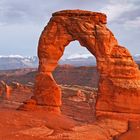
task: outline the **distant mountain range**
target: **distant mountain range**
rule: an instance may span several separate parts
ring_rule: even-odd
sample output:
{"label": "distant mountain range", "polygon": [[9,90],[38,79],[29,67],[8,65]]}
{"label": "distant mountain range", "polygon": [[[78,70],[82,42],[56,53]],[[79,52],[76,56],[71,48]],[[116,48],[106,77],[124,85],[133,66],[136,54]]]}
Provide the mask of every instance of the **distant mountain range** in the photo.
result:
{"label": "distant mountain range", "polygon": [[11,55],[7,56],[0,56],[0,70],[16,69],[27,68],[34,68],[38,66],[38,58],[36,56],[30,57],[25,57],[18,55]]}
{"label": "distant mountain range", "polygon": [[[38,58],[37,56],[29,57],[24,57],[19,55],[15,55],[3,56],[1,54],[0,59],[0,70],[18,69],[25,68],[37,68],[38,66]],[[61,59],[59,62],[60,65],[66,65],[64,64],[75,66],[77,67],[82,66],[96,66],[96,60],[94,56],[91,55],[93,54],[74,54],[64,59]],[[134,60],[138,63],[140,63],[140,54],[137,54],[133,56]]]}
{"label": "distant mountain range", "polygon": [[135,54],[133,57],[136,62],[136,63],[140,64],[140,54]]}
{"label": "distant mountain range", "polygon": [[59,62],[60,65],[68,64],[69,65],[78,66],[76,67],[83,66],[96,66],[96,58],[91,54],[75,54],[70,56],[65,59],[61,59]]}

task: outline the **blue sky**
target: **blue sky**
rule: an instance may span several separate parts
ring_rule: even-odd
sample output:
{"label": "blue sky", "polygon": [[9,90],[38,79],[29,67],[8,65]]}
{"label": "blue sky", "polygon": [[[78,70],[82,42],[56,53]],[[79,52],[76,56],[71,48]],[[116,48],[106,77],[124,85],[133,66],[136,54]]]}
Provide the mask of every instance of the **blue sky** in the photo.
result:
{"label": "blue sky", "polygon": [[[53,1],[45,0],[21,0],[23,1],[17,0],[0,0],[0,55],[4,55],[17,54],[25,56],[32,56],[37,54],[37,46],[39,37],[44,27],[48,22],[53,12],[65,9],[81,9],[94,11],[103,12],[107,14],[108,18],[108,26],[112,31],[115,35],[119,42],[119,44],[124,46],[129,49],[132,54],[140,53],[140,0],[95,0],[97,1],[89,0],[51,0]],[[69,44],[72,47],[67,47],[65,54],[69,55],[73,53],[88,53],[81,46],[80,48],[78,42]]]}

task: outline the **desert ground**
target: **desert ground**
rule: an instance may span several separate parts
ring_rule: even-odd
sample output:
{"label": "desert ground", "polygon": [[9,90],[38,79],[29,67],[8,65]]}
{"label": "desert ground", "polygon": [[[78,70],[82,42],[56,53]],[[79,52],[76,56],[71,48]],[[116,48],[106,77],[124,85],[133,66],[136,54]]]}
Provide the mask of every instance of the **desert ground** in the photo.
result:
{"label": "desert ground", "polygon": [[[48,112],[45,109],[45,107],[41,107],[40,109],[30,111],[22,110],[17,109],[23,104],[23,102],[30,98],[33,94],[33,89],[34,85],[33,81],[33,77],[29,79],[28,75],[32,73],[37,73],[32,70],[25,70],[21,71],[16,70],[13,72],[12,70],[12,79],[8,81],[11,88],[10,97],[7,100],[6,95],[1,96],[0,101],[0,140],[18,140],[16,139],[24,140],[82,140],[140,140],[140,123],[136,121],[128,121],[124,119],[120,120],[121,119],[103,117],[95,118],[95,105],[97,96],[97,88],[93,88],[89,86],[70,85],[62,84],[60,86],[62,90],[62,105],[61,109],[62,113],[60,114]],[[15,80],[18,74],[19,78],[24,76],[25,80],[27,77],[28,81],[23,84],[15,82],[13,78],[15,75]],[[11,76],[10,71],[7,71],[7,77]],[[4,75],[3,70],[0,76]]]}

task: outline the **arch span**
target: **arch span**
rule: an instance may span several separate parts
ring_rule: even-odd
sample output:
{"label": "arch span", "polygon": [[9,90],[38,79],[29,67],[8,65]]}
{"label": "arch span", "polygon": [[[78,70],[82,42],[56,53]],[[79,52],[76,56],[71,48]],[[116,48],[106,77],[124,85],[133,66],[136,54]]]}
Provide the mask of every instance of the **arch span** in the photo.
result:
{"label": "arch span", "polygon": [[96,105],[96,115],[100,114],[103,112],[112,112],[135,113],[140,113],[140,78],[140,74],[137,66],[127,49],[119,45],[113,34],[106,26],[106,15],[102,13],[91,12],[87,11],[77,10],[67,10],[54,13],[48,24],[44,29],[41,35],[39,42],[38,50],[39,62],[39,68],[38,73],[36,77],[35,90],[33,98],[38,105],[44,105],[50,107],[61,107],[61,90],[53,78],[52,72],[56,67],[59,60],[63,54],[65,48],[71,41],[78,40],[82,46],[84,46],[96,57],[97,63],[97,68],[100,74],[99,86],[98,95],[98,99]]}

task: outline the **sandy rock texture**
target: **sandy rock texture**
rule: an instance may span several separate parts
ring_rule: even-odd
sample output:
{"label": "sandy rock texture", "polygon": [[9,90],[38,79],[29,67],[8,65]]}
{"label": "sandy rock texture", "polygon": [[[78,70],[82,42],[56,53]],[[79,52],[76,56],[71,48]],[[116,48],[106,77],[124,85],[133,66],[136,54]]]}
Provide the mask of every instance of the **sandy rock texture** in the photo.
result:
{"label": "sandy rock texture", "polygon": [[46,111],[44,107],[39,110],[30,111],[26,111],[16,110],[21,105],[23,101],[29,99],[32,95],[32,87],[26,87],[20,84],[20,87],[14,87],[11,95],[8,100],[1,98],[0,103],[0,139],[5,140],[18,140],[16,139],[25,140],[82,140],[88,140],[86,139],[95,140],[113,140],[113,138],[117,137],[123,133],[127,132],[128,128],[128,122],[123,120],[119,120],[104,118],[100,118],[97,120],[95,120],[95,115],[93,111],[92,111],[95,107],[94,101],[91,109],[91,104],[90,100],[96,100],[96,94],[97,96],[96,90],[90,87],[72,86],[67,85],[61,86],[62,90],[62,98],[63,104],[61,108],[62,114],[58,114],[51,112]]}
{"label": "sandy rock texture", "polygon": [[106,19],[106,15],[102,13],[93,12],[78,10],[65,10],[54,13],[48,24],[44,29],[41,35],[39,42],[38,50],[39,62],[39,69],[36,78],[35,86],[35,90],[33,98],[38,105],[55,107],[57,108],[61,106],[61,90],[53,78],[52,73],[56,67],[60,58],[63,54],[65,48],[71,41],[78,40],[82,46],[86,47],[89,51],[92,54],[96,57],[97,63],[97,67],[100,77],[99,82],[98,93],[98,97],[96,105],[96,112],[97,116],[102,115],[102,112],[104,112],[132,113],[133,114],[140,113],[140,77],[140,73],[137,66],[132,57],[127,49],[119,45],[116,39],[113,34],[106,26],[107,21]]}

